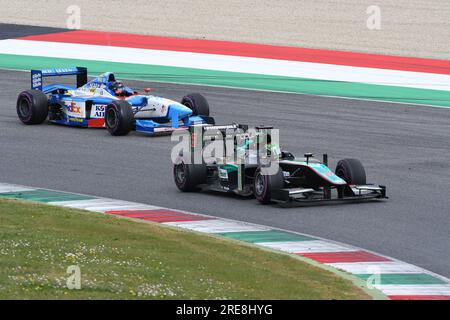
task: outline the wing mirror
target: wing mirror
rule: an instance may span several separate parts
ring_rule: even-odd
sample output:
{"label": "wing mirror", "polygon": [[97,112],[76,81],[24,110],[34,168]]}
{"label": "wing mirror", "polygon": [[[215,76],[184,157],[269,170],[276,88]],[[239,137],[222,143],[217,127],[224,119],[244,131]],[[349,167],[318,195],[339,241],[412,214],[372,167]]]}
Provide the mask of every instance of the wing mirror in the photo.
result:
{"label": "wing mirror", "polygon": [[306,163],[309,164],[309,158],[313,157],[314,156],[313,153],[305,153],[304,156],[306,159]]}

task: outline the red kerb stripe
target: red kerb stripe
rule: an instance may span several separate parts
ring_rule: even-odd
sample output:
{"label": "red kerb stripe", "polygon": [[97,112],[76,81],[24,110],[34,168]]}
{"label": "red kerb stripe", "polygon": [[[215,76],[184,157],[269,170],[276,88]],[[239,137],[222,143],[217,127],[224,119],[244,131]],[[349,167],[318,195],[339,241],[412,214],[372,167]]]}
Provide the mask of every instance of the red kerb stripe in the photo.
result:
{"label": "red kerb stripe", "polygon": [[363,262],[369,262],[388,261],[392,261],[387,258],[380,256],[365,251],[359,250],[361,251],[345,252],[340,252],[318,253],[310,253],[298,254],[300,255],[322,263],[340,263]]}
{"label": "red kerb stripe", "polygon": [[190,221],[207,220],[211,218],[198,215],[189,214],[181,212],[166,210],[159,210],[128,210],[108,211],[105,213],[111,214],[118,215],[131,218],[141,219],[149,221],[162,222],[171,222]]}
{"label": "red kerb stripe", "polygon": [[444,60],[417,58],[339,51],[258,44],[223,41],[187,39],[118,33],[114,32],[84,31],[71,31],[67,32],[23,37],[18,39],[27,40],[58,42],[97,45],[173,51],[215,54],[273,59],[322,63],[350,66],[387,69],[442,74],[450,74],[450,60]]}

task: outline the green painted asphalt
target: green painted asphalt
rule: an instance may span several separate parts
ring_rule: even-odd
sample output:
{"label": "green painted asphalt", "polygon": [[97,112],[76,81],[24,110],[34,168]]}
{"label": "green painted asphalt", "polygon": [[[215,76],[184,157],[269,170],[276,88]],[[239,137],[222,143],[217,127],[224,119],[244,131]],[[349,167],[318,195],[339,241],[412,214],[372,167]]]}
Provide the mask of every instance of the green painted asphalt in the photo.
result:
{"label": "green painted asphalt", "polygon": [[35,189],[37,190],[18,192],[1,193],[0,198],[13,199],[27,201],[44,202],[42,203],[65,201],[86,200],[95,199],[95,197],[73,194],[69,193],[52,191],[40,189]]}
{"label": "green painted asphalt", "polygon": [[252,243],[275,242],[291,242],[300,241],[317,240],[311,237],[280,231],[272,230],[267,231],[260,231],[238,232],[224,233],[220,233],[220,235],[225,237],[242,241]]}
{"label": "green painted asphalt", "polygon": [[23,70],[53,68],[60,68],[74,66],[83,66],[89,68],[89,75],[96,75],[108,71],[116,73],[120,78],[129,79],[179,83],[208,85],[296,93],[353,98],[359,99],[427,105],[443,107],[450,107],[450,91],[433,90],[377,85],[358,83],[275,76],[197,69],[150,65],[134,64],[100,61],[56,58],[0,54],[0,68]]}
{"label": "green painted asphalt", "polygon": [[[443,284],[447,284],[447,282],[428,274],[422,273],[416,274],[380,274],[381,285],[428,285]],[[374,274],[356,274],[356,276],[362,279],[362,280],[366,280]]]}

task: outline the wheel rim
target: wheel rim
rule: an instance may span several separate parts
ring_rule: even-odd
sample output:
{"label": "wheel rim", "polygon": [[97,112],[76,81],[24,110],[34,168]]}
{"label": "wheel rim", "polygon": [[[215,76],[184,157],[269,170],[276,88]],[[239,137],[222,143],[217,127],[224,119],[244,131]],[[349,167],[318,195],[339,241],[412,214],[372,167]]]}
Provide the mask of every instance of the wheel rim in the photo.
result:
{"label": "wheel rim", "polygon": [[117,120],[118,121],[116,112],[114,108],[109,108],[111,109],[108,109],[106,120],[107,126],[110,128],[115,128],[117,124]]}
{"label": "wheel rim", "polygon": [[19,113],[22,119],[23,118],[28,118],[30,114],[30,104],[28,100],[29,99],[23,98],[20,100],[19,107]]}
{"label": "wheel rim", "polygon": [[183,101],[183,105],[184,105],[190,109],[191,109],[193,113],[191,114],[193,115],[197,115],[197,112],[195,108],[194,103],[189,99],[190,100],[186,99]]}
{"label": "wheel rim", "polygon": [[336,175],[346,181],[348,181],[348,176],[347,178],[346,173],[344,169],[340,168],[336,170]]}
{"label": "wheel rim", "polygon": [[193,108],[192,104],[188,101],[185,101],[184,105],[189,108],[192,109]]}
{"label": "wheel rim", "polygon": [[185,173],[185,168],[183,162],[182,164],[176,165],[175,170],[175,177],[177,181],[178,184],[183,184],[185,181],[186,176]]}
{"label": "wheel rim", "polygon": [[260,174],[258,174],[255,180],[255,194],[259,195],[263,194],[265,185],[264,182],[263,176]]}

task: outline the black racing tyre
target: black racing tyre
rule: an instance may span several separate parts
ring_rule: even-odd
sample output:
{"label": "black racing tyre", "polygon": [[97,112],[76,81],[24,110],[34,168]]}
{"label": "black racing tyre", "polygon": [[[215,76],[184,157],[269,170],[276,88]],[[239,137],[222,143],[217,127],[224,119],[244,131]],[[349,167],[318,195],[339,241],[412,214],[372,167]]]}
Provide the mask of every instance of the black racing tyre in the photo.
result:
{"label": "black racing tyre", "polygon": [[127,101],[121,100],[117,100],[119,101],[114,101],[107,105],[105,112],[105,126],[110,134],[114,136],[121,136],[126,135],[135,128],[135,120],[133,111],[131,105]]}
{"label": "black racing tyre", "polygon": [[260,203],[265,204],[269,204],[271,201],[271,195],[273,191],[278,190],[284,188],[284,177],[281,169],[279,168],[276,174],[272,175],[267,175],[262,172],[260,167],[258,168],[255,173],[254,181],[253,186],[253,190],[255,197]]}
{"label": "black racing tyre", "polygon": [[359,160],[355,159],[344,159],[339,161],[337,165],[335,170],[335,174],[340,177],[344,180],[349,184],[356,185],[366,185],[366,175],[365,170],[362,164]]}
{"label": "black racing tyre", "polygon": [[192,93],[183,97],[181,103],[189,108],[193,111],[193,116],[198,115],[209,116],[210,112],[209,108],[209,104],[204,96],[198,93]]}
{"label": "black racing tyre", "polygon": [[186,164],[183,162],[178,163],[180,164],[175,164],[173,170],[174,179],[175,183],[179,190],[186,192],[195,191],[197,188],[197,186],[206,182],[207,172],[206,165],[202,164]]}
{"label": "black racing tyre", "polygon": [[46,95],[41,91],[35,90],[28,90],[20,93],[17,100],[17,107],[16,105],[17,113],[19,118],[24,124],[29,125],[39,124],[43,123],[46,119],[48,115],[48,99]]}

